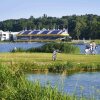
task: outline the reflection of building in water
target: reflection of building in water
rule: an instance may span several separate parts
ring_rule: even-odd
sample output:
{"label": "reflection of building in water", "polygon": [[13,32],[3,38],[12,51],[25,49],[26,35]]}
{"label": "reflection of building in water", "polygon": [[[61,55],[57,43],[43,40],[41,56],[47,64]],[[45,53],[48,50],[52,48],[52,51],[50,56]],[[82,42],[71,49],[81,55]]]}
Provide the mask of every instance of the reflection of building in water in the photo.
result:
{"label": "reflection of building in water", "polygon": [[59,39],[57,40],[64,39],[64,37],[69,37],[69,35],[66,29],[62,30],[48,30],[45,29],[41,30],[30,30],[22,31],[17,34],[17,41],[31,41],[40,40],[38,41],[43,40],[56,40]]}

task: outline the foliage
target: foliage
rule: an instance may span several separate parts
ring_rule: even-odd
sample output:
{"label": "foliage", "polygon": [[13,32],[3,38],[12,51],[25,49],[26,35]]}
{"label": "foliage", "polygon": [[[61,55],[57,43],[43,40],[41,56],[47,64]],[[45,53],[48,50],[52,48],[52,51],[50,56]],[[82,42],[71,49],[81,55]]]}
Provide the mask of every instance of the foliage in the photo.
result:
{"label": "foliage", "polygon": [[30,18],[26,19],[25,18],[17,19],[18,20],[14,19],[7,20],[0,22],[0,29],[6,31],[20,31],[24,30],[28,29],[26,30],[42,29],[44,28],[49,29],[61,29],[65,28],[68,29],[68,33],[70,34],[73,39],[84,39],[82,38],[89,39],[100,39],[100,16],[91,14],[82,15],[78,16],[79,15],[65,16],[60,17],[62,18],[50,17],[45,14],[43,16],[38,18],[34,18],[33,16],[30,16]]}
{"label": "foliage", "polygon": [[74,53],[79,53],[79,48],[71,44],[60,42],[62,43],[58,43],[53,42],[49,43],[48,43],[39,48],[32,48],[25,51],[30,52],[44,52],[51,53],[54,51],[52,50],[57,50],[58,52],[67,53],[71,53],[76,54]]}
{"label": "foliage", "polygon": [[[22,72],[25,71],[20,69],[21,67],[20,68],[18,64],[15,69],[12,65],[8,66],[6,64],[6,66],[1,64],[0,67],[0,100],[74,100],[75,98],[75,96],[71,96],[64,94],[60,92],[58,92],[58,90],[55,86],[54,89],[48,84],[46,87],[42,87],[39,83],[39,82],[32,83],[28,81],[25,77],[24,73]],[[21,70],[21,74],[20,72]]]}
{"label": "foliage", "polygon": [[[56,87],[54,89],[50,86],[42,87],[38,82],[34,83],[29,82],[25,77],[25,73],[31,71],[35,69],[49,69],[49,71],[56,72],[61,72],[66,71],[67,74],[77,71],[93,71],[97,70],[100,71],[100,55],[75,55],[62,53],[57,55],[57,59],[56,61],[52,61],[50,57],[51,57],[52,54],[50,53],[13,53],[1,53],[0,57],[0,100],[38,100],[42,99],[43,100],[47,99],[54,100],[77,100],[75,96],[70,96],[62,93],[58,91]],[[87,100],[82,97],[81,100]]]}

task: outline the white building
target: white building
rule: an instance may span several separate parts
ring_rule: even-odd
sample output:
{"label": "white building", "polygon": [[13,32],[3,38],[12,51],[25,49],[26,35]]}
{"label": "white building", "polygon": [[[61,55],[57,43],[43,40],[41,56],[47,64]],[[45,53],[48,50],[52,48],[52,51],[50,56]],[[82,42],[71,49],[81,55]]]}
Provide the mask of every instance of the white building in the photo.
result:
{"label": "white building", "polygon": [[3,32],[5,31],[0,30],[0,41],[9,40],[10,34],[10,32],[9,31]]}
{"label": "white building", "polygon": [[0,31],[0,41],[9,40],[10,40],[11,35],[12,35],[14,40],[16,40],[16,35],[20,32],[13,32],[5,31],[5,32],[1,30]]}
{"label": "white building", "polygon": [[10,33],[13,37],[14,40],[17,40],[17,36],[16,35],[20,32],[10,32]]}

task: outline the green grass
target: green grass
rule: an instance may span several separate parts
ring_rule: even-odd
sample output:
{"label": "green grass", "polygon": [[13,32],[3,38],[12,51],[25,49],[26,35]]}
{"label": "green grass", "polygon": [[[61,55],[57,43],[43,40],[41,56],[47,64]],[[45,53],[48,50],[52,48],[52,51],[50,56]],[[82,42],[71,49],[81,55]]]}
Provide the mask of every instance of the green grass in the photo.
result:
{"label": "green grass", "polygon": [[[27,59],[27,62],[37,62],[38,63],[43,62],[44,64],[47,63],[54,63],[54,60],[53,62],[52,59],[52,53],[0,53],[0,60],[3,61],[10,62],[8,61],[19,62],[26,61]],[[78,63],[100,63],[100,55],[85,55],[81,54],[77,55],[78,54],[74,55],[76,54],[68,54],[62,53],[58,53],[57,56],[57,60],[55,62],[62,62],[63,63],[67,61],[70,61]]]}
{"label": "green grass", "polygon": [[25,69],[26,67],[26,70],[39,69],[44,69],[55,68],[55,66],[63,67],[63,66],[67,67],[64,69],[68,69],[68,66],[70,70],[73,69],[71,70],[76,69],[83,69],[83,70],[87,69],[85,70],[90,69],[95,69],[100,70],[100,55],[84,55],[78,54],[80,55],[60,53],[57,54],[57,59],[56,61],[52,61],[52,53],[1,53],[0,56],[0,62],[4,64],[11,65],[18,65]]}

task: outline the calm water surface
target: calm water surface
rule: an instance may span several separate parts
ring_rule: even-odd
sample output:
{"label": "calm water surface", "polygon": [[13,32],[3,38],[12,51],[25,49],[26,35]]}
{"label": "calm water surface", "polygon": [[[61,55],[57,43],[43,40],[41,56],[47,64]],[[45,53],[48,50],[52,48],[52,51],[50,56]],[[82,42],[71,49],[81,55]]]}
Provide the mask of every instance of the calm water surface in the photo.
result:
{"label": "calm water surface", "polygon": [[[85,54],[85,50],[86,44],[76,44],[75,46],[79,47],[80,48],[80,52],[81,54]],[[100,54],[100,45],[97,45],[96,52],[96,54]]]}
{"label": "calm water surface", "polygon": [[100,100],[100,72],[87,72],[83,73],[77,73],[69,76],[65,75],[51,73],[45,74],[28,74],[27,76],[28,80],[32,81],[34,82],[38,80],[41,84],[43,86],[45,85],[46,86],[49,82],[51,86],[54,87],[55,85],[58,86],[60,92],[61,91],[65,93],[70,94],[72,94],[70,95],[74,94],[78,96],[82,96],[82,95],[88,98],[90,98],[91,97],[97,99],[95,100]]}
{"label": "calm water surface", "polygon": [[0,43],[0,52],[10,52],[13,48],[14,50],[14,47],[20,48],[27,49],[34,47],[34,48],[42,46],[44,43],[38,42],[30,42],[32,43],[24,42],[19,42],[17,43]]}
{"label": "calm water surface", "polygon": [[[14,47],[26,49],[34,47],[33,48],[39,47],[45,44],[46,43],[38,42],[30,42],[32,43],[25,42],[21,43],[23,42],[18,43],[20,42],[16,43],[0,43],[0,52],[10,52],[13,48],[14,50]],[[74,45],[80,48],[80,53],[83,54],[85,53],[85,46],[87,45],[83,44],[79,45],[79,44]],[[97,50],[96,48],[97,54],[100,54],[100,45],[97,45]]]}

